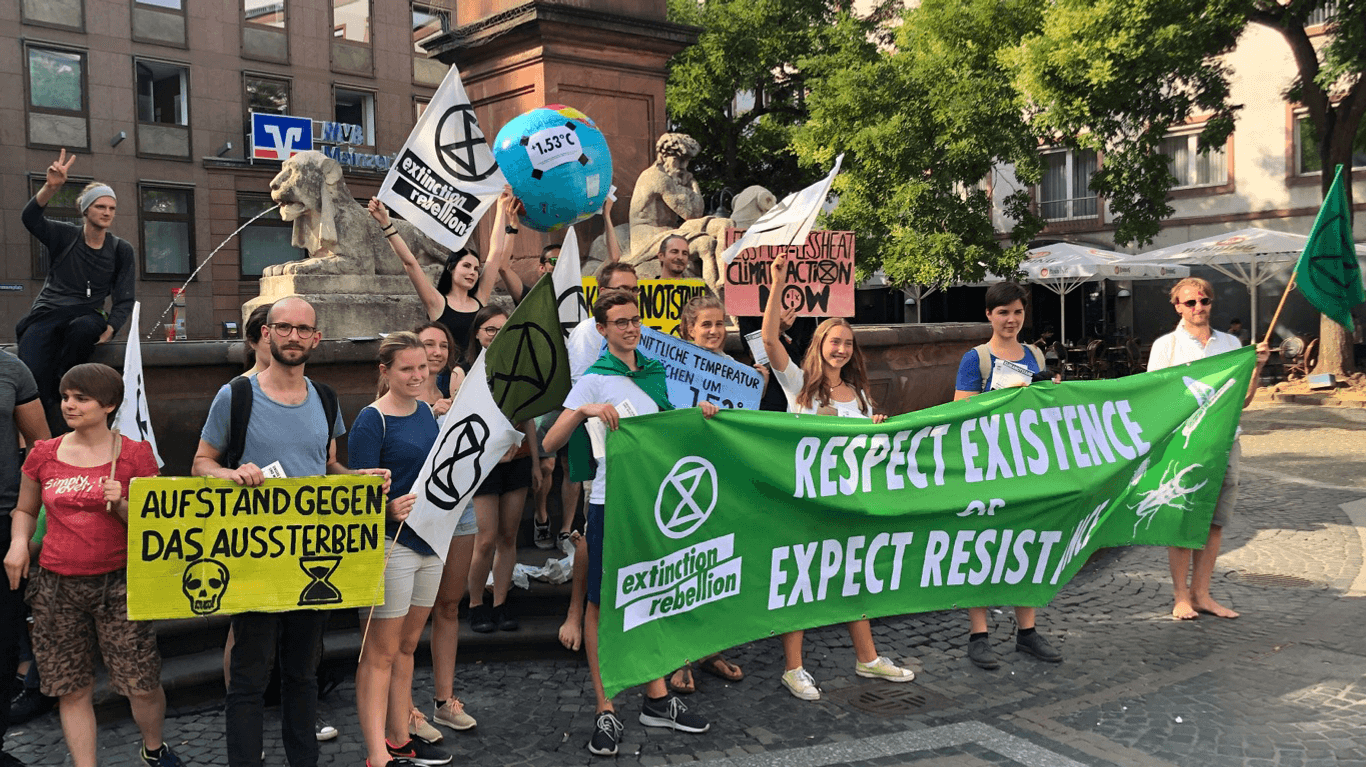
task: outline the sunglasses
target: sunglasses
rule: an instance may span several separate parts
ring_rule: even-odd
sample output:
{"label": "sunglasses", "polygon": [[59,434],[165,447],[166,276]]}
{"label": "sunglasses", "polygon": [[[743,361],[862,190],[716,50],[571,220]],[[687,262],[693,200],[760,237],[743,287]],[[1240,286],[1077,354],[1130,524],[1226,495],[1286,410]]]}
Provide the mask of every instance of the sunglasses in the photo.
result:
{"label": "sunglasses", "polygon": [[548,264],[553,266],[557,264],[558,258],[556,257],[552,257],[550,258],[546,258],[542,259],[542,264]]}
{"label": "sunglasses", "polygon": [[1177,304],[1182,304],[1188,308],[1193,308],[1198,304],[1201,306],[1208,306],[1212,304],[1212,299],[1208,297],[1204,297],[1198,300],[1194,299],[1183,301],[1178,301]]}

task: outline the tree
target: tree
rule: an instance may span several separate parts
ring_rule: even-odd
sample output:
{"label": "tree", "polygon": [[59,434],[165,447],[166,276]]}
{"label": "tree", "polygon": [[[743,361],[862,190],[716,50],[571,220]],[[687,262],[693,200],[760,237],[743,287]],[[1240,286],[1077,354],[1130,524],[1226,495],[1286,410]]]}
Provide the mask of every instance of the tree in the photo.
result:
{"label": "tree", "polygon": [[780,196],[812,182],[819,172],[801,169],[791,148],[793,132],[807,119],[806,93],[815,80],[847,63],[875,56],[875,40],[871,37],[890,2],[883,0],[871,15],[855,18],[847,8],[853,3],[814,0],[668,0],[669,21],[702,27],[697,43],[671,58],[666,90],[670,128],[690,135],[700,143],[702,152],[692,163],[692,171],[708,197],[728,188],[733,194],[752,184],[763,184]]}
{"label": "tree", "polygon": [[[869,61],[854,63],[813,83],[807,100],[811,118],[796,136],[795,147],[804,164],[828,169],[837,153],[846,153],[845,170],[834,182],[841,202],[824,224],[857,232],[861,274],[881,268],[893,284],[945,284],[959,279],[977,280],[986,272],[1009,275],[1016,270],[1028,241],[1042,229],[1043,221],[1029,209],[1028,187],[1040,180],[1042,169],[1036,139],[1023,118],[1022,104],[997,54],[1040,25],[1040,0],[927,0],[904,14],[893,47]],[[1005,213],[1015,220],[1010,247],[1002,247],[992,226],[991,199],[981,185],[999,165],[1008,169],[999,176],[1018,190],[1007,196]]]}
{"label": "tree", "polygon": [[[1351,165],[1352,148],[1366,110],[1366,0],[1058,0],[1047,7],[1041,28],[1005,55],[1027,106],[1031,126],[1060,145],[1091,148],[1104,153],[1103,167],[1092,178],[1091,189],[1106,197],[1116,216],[1116,243],[1148,244],[1172,210],[1165,198],[1175,180],[1157,147],[1168,131],[1196,114],[1209,114],[1198,140],[1202,151],[1222,146],[1232,131],[1237,105],[1230,103],[1229,70],[1220,57],[1232,48],[1248,22],[1275,28],[1292,48],[1298,72],[1285,97],[1304,106],[1313,125],[1323,172],[1322,192],[1326,193],[1335,164]],[[1353,367],[1349,336],[1333,320],[1321,319],[1319,372],[1343,372]],[[1325,43],[1316,47],[1305,29],[1315,12],[1328,19]]]}

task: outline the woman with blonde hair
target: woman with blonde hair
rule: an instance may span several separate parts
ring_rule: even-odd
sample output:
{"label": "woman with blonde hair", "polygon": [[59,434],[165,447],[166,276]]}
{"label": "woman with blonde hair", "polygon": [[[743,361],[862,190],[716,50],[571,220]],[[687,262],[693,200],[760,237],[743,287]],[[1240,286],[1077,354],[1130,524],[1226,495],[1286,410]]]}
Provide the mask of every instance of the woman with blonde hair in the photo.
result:
{"label": "woman with blonde hair", "polygon": [[[789,412],[867,418],[875,424],[885,421],[886,415],[874,413],[874,403],[867,393],[868,381],[864,359],[850,324],[842,318],[828,318],[818,326],[800,367],[791,359],[781,341],[781,297],[787,282],[786,256],[778,256],[771,264],[772,284],[762,323],[762,341],[776,379],[787,397]],[[856,656],[855,672],[857,676],[896,682],[908,682],[915,678],[912,670],[896,666],[889,658],[877,654],[869,621],[865,619],[847,623]],[[781,636],[785,659],[782,682],[794,696],[804,700],[818,700],[821,694],[813,678],[803,667],[802,650],[803,631],[794,631]]]}

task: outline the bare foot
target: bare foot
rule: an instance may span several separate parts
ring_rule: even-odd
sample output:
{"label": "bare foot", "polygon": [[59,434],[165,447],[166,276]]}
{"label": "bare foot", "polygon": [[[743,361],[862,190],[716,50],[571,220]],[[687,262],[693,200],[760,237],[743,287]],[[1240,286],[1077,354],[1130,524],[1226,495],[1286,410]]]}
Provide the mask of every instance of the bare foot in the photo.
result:
{"label": "bare foot", "polygon": [[1227,619],[1235,619],[1239,617],[1239,613],[1220,604],[1211,598],[1207,598],[1192,600],[1194,609],[1200,613],[1208,614]]}
{"label": "bare foot", "polygon": [[1175,620],[1193,620],[1198,618],[1199,614],[1188,601],[1178,601],[1172,611],[1172,618]]}
{"label": "bare foot", "polygon": [[577,652],[581,648],[582,634],[582,617],[577,618],[571,617],[566,618],[559,630],[558,637],[561,644],[569,650]]}

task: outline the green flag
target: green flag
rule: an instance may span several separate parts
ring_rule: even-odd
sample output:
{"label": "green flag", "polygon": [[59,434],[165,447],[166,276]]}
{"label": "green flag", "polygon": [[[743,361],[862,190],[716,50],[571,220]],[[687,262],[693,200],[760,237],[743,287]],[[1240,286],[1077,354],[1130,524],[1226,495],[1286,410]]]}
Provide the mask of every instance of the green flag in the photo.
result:
{"label": "green flag", "polygon": [[1357,258],[1352,229],[1352,219],[1343,178],[1343,166],[1338,164],[1333,182],[1326,196],[1295,270],[1295,280],[1301,291],[1314,307],[1346,328],[1349,333],[1353,331],[1352,308],[1366,301],[1360,264]]}
{"label": "green flag", "polygon": [[558,304],[552,280],[545,276],[528,292],[485,352],[488,383],[494,402],[514,425],[560,408],[571,387],[568,356],[558,314]]}
{"label": "green flag", "polygon": [[985,605],[1045,606],[1098,548],[1134,544],[1204,546],[1255,361],[1255,350],[1247,347],[1211,358],[1127,378],[1005,389],[874,423],[861,419],[728,410],[707,421],[695,408],[622,419],[620,428],[608,435],[599,657],[607,694],[662,676],[684,663],[762,637],[864,618]]}

